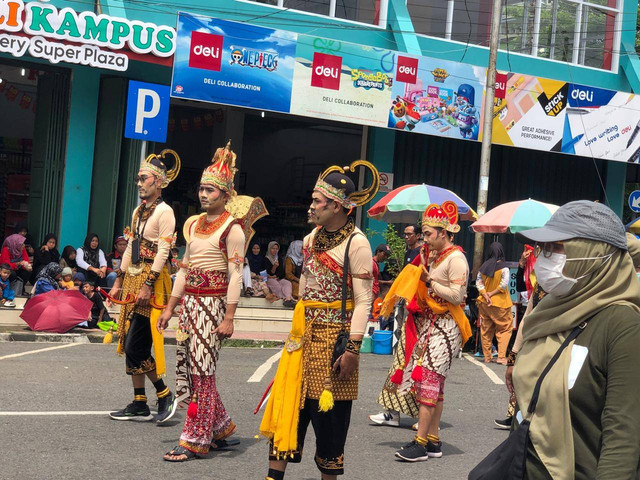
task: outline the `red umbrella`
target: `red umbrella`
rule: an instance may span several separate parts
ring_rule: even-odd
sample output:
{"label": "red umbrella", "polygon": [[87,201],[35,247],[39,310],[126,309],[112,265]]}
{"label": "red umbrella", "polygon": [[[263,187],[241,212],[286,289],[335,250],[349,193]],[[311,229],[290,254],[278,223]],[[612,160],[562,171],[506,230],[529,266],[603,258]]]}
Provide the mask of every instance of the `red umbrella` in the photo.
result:
{"label": "red umbrella", "polygon": [[88,320],[93,303],[78,290],[53,290],[33,297],[29,300],[20,316],[29,326],[33,331],[47,331],[57,333],[64,333],[80,323]]}

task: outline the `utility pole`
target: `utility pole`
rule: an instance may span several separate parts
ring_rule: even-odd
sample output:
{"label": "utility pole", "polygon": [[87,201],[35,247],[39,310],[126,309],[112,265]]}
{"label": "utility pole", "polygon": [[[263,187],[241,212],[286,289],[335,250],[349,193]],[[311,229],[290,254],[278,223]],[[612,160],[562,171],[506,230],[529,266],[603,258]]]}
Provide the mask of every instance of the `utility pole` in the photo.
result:
{"label": "utility pole", "polygon": [[[481,149],[478,201],[476,211],[479,216],[483,215],[486,211],[487,203],[489,180],[494,104],[496,79],[496,68],[499,39],[499,33],[502,4],[502,0],[493,0],[490,37],[489,63],[487,71],[486,88],[483,117],[483,135]],[[473,264],[473,273],[476,274],[483,260],[484,240],[484,234],[475,233],[475,238]]]}

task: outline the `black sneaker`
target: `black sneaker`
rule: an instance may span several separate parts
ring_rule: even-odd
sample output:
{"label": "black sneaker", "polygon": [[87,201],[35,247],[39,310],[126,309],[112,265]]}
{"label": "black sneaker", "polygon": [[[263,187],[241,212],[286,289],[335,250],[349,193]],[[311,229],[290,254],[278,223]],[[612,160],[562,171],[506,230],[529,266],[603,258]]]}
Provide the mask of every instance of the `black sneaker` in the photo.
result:
{"label": "black sneaker", "polygon": [[156,423],[163,423],[169,420],[175,413],[177,409],[177,399],[171,391],[166,397],[160,398],[158,400],[158,413],[156,417]]}
{"label": "black sneaker", "polygon": [[146,403],[136,402],[131,402],[125,409],[109,413],[110,418],[120,421],[151,421],[153,417],[150,412],[148,405]]}
{"label": "black sneaker", "polygon": [[429,456],[427,451],[427,447],[419,444],[414,440],[408,444],[403,447],[395,453],[395,456],[405,461],[410,462],[417,462],[424,461],[428,460]]}
{"label": "black sneaker", "polygon": [[509,430],[511,429],[512,419],[512,417],[508,417],[507,419],[503,420],[497,420],[499,419],[494,420],[494,423],[498,429]]}
{"label": "black sneaker", "polygon": [[427,453],[430,458],[439,458],[443,456],[441,448],[443,443],[439,440],[436,444],[435,442],[428,441],[427,446]]}

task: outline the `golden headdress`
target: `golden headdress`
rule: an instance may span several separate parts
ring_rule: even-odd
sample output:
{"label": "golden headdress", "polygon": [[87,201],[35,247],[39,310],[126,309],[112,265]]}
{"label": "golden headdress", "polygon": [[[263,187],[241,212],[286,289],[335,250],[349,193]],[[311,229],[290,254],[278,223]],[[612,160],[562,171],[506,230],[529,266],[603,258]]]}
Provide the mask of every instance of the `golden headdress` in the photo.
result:
{"label": "golden headdress", "polygon": [[[177,178],[181,168],[181,161],[179,155],[174,150],[168,149],[164,149],[159,155],[153,154],[149,155],[140,165],[140,171],[145,171],[149,172],[162,180],[161,188],[166,188],[169,184],[171,182]],[[173,156],[174,160],[174,167],[168,170],[166,163],[167,155]]]}
{"label": "golden headdress", "polygon": [[[346,167],[332,166],[325,170],[319,177],[314,188],[328,198],[333,200],[339,203],[347,209],[365,205],[378,193],[380,182],[379,172],[373,164],[364,160],[356,160]],[[362,166],[370,170],[372,177],[372,182],[370,186],[360,191],[357,191],[351,179],[345,175],[347,171],[354,172],[357,166]]]}
{"label": "golden headdress", "polygon": [[451,233],[456,233],[460,231],[460,226],[458,223],[458,207],[453,201],[445,201],[442,205],[434,204],[430,204],[426,209],[423,215],[422,224],[434,228],[442,228]]}
{"label": "golden headdress", "polygon": [[215,153],[212,159],[212,164],[205,168],[201,178],[201,184],[207,184],[212,185],[230,194],[235,195],[234,186],[234,176],[237,171],[235,167],[236,154],[231,149],[231,141],[230,139],[224,148],[218,148]]}

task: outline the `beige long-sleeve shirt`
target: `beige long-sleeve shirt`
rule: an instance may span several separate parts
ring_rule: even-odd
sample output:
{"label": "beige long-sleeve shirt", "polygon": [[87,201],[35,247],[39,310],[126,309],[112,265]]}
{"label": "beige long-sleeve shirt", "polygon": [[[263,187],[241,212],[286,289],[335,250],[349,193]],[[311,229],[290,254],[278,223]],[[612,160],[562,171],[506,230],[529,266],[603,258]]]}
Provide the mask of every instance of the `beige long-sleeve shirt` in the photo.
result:
{"label": "beige long-sleeve shirt", "polygon": [[[217,271],[228,272],[227,304],[238,304],[242,287],[242,270],[244,259],[245,236],[241,226],[237,223],[230,228],[226,241],[226,256],[220,248],[220,238],[234,218],[230,216],[216,231],[205,239],[193,234],[197,221],[191,227],[191,236],[186,248],[182,261],[182,265],[176,276],[171,296],[181,298],[184,293],[188,268],[195,268],[208,271]],[[217,217],[213,217],[208,220],[213,221]]]}
{"label": "beige long-sleeve shirt", "polygon": [[[369,242],[360,230],[356,227],[349,251],[349,272],[352,276],[354,308],[351,320],[351,335],[364,335],[371,308],[373,279],[372,272],[372,252]],[[308,270],[304,269],[300,281],[299,291],[304,292],[306,288],[320,290],[320,286],[315,277]],[[347,242],[346,240],[338,246],[326,252],[338,265],[343,266]],[[306,250],[312,243],[315,231],[305,237],[303,245]]]}
{"label": "beige long-sleeve shirt", "polygon": [[[143,238],[152,243],[157,245],[157,252],[151,269],[153,272],[160,273],[170,254],[172,238],[175,231],[175,217],[172,208],[164,202],[160,202],[156,207],[152,214],[146,221],[141,223],[139,230],[142,234]],[[130,239],[122,259],[121,269],[124,273],[131,264],[131,256],[132,240]],[[134,215],[142,206],[137,207],[132,216],[132,229]]]}
{"label": "beige long-sleeve shirt", "polygon": [[438,263],[434,259],[430,264],[429,273],[431,280],[431,288],[436,295],[454,305],[459,305],[465,302],[469,270],[466,258],[460,250],[455,250],[444,259]]}

